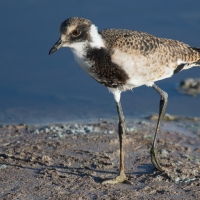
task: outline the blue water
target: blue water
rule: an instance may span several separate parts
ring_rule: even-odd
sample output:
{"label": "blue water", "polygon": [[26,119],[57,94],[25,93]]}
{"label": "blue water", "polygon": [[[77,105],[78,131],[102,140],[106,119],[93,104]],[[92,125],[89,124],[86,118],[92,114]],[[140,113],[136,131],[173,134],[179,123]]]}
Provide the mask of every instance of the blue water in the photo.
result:
{"label": "blue water", "polygon": [[[111,0],[107,1],[99,0],[92,1],[92,0],[83,1],[77,0],[60,1],[38,0],[9,0],[5,1],[1,1],[0,10],[0,81],[0,123],[39,123],[63,121],[68,120],[113,117],[117,115],[114,101],[112,96],[105,87],[100,85],[91,78],[75,63],[71,52],[68,48],[63,48],[49,57],[48,52],[55,43],[59,37],[58,30],[61,22],[70,17],[77,16],[88,18],[97,25],[99,29],[112,28],[124,28],[144,31],[157,36],[180,40],[193,46],[200,46],[200,1],[172,0],[164,1],[156,0],[146,1],[142,0],[122,1]],[[190,77],[200,77],[200,68],[195,68],[177,74],[171,78],[158,82],[158,85],[169,94],[169,103],[166,111],[171,114],[195,116],[200,117],[200,97],[195,98],[177,93],[176,88],[179,82],[185,78]],[[144,86],[122,94],[122,103],[125,116],[139,116],[153,113],[158,111],[159,96],[153,89]]]}

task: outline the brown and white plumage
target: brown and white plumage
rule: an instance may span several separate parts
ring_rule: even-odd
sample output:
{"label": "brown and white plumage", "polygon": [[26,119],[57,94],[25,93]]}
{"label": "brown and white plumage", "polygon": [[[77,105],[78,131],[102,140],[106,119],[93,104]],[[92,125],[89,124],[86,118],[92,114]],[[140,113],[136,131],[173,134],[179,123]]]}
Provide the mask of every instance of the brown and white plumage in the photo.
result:
{"label": "brown and white plumage", "polygon": [[156,168],[161,171],[163,170],[156,155],[156,139],[160,124],[160,120],[164,113],[167,103],[167,93],[160,89],[154,82],[170,77],[174,74],[182,70],[190,68],[194,66],[200,65],[200,49],[191,47],[188,45],[178,41],[164,38],[159,38],[144,32],[130,30],[112,29],[103,30],[99,32],[94,24],[89,20],[82,18],[75,17],[66,20],[61,24],[60,31],[61,36],[57,43],[52,48],[49,53],[50,54],[62,47],[70,47],[77,62],[87,73],[97,81],[107,87],[113,94],[116,102],[119,119],[120,160],[120,175],[111,181],[106,181],[103,183],[116,183],[124,181],[126,178],[124,171],[124,161],[123,140],[126,128],[120,100],[121,92],[143,85],[151,86],[161,95],[159,117],[152,147],[150,152],[151,154],[151,159]]}
{"label": "brown and white plumage", "polygon": [[175,40],[160,38],[150,35],[150,34],[137,31],[125,30],[110,29],[99,32],[105,41],[106,47],[112,52],[111,55],[112,61],[117,64],[128,74],[128,78],[125,84],[125,89],[130,89],[144,84],[150,86],[156,81],[172,76],[174,72],[178,71],[178,66],[183,65],[181,70],[191,68],[189,67],[195,66],[200,59],[200,53],[197,51],[198,49],[193,48],[181,42]]}
{"label": "brown and white plumage", "polygon": [[[112,29],[108,29],[98,32],[97,28],[89,20],[82,18],[71,18],[62,22],[60,29],[61,34],[62,46],[66,46],[71,48],[74,54],[76,60],[80,66],[99,82],[109,88],[116,88],[119,92],[143,85],[152,86],[154,82],[166,78],[171,77],[175,72],[195,66],[200,59],[200,54],[198,50],[178,41],[164,38],[159,38],[144,32],[128,30]],[[83,32],[77,38],[70,35],[77,30]]]}

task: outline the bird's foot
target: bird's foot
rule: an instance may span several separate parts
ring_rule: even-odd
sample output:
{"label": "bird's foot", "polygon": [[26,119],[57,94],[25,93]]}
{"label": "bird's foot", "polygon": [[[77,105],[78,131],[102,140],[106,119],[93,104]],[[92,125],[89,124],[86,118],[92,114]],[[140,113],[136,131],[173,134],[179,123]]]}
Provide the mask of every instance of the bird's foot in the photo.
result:
{"label": "bird's foot", "polygon": [[151,158],[151,162],[153,163],[157,170],[161,171],[162,173],[164,170],[161,166],[159,162],[159,159],[157,157],[157,152],[156,148],[152,147],[150,151]]}
{"label": "bird's foot", "polygon": [[113,179],[108,179],[103,181],[102,184],[115,184],[124,182],[129,183],[131,184],[132,183],[128,181],[126,176],[124,172],[123,172],[121,173],[120,174],[120,175]]}

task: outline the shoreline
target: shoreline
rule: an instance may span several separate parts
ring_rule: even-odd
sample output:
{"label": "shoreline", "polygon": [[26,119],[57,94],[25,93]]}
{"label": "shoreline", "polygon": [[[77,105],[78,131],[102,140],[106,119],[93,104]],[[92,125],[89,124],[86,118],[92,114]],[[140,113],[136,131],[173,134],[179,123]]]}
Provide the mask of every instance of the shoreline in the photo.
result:
{"label": "shoreline", "polygon": [[0,147],[0,198],[5,199],[21,198],[24,199],[54,199],[58,198],[63,199],[118,199],[122,198],[127,199],[172,199],[176,198],[189,199],[199,199],[200,197],[200,129],[200,123],[199,119],[175,118],[174,121],[169,121],[170,117],[168,115],[166,119],[162,124],[160,133],[158,136],[158,150],[161,163],[166,172],[158,172],[151,163],[149,152],[154,134],[156,121],[152,121],[145,118],[132,121],[127,120],[127,132],[125,142],[125,165],[127,177],[132,184],[102,185],[101,180],[116,176],[118,172],[119,158],[119,145],[117,131],[117,119],[112,121],[101,120],[91,123],[65,123],[42,125],[3,125],[0,129],[1,146]]}

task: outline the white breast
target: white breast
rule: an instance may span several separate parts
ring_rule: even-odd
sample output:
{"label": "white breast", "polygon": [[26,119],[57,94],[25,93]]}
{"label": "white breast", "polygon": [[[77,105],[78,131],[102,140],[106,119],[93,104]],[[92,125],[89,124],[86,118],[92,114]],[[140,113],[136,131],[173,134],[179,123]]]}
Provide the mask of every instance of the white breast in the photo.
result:
{"label": "white breast", "polygon": [[152,84],[156,81],[172,76],[174,72],[174,70],[172,66],[172,63],[166,63],[168,64],[160,63],[155,59],[155,55],[151,55],[147,57],[138,53],[137,51],[132,51],[131,53],[127,53],[123,52],[116,48],[112,57],[112,61],[122,68],[128,75],[129,79],[126,81],[126,85],[124,86],[124,90],[129,89],[143,85],[152,86]]}
{"label": "white breast", "polygon": [[70,45],[70,47],[73,53],[74,57],[76,61],[79,65],[82,68],[87,72],[88,72],[89,74],[90,68],[92,65],[92,63],[87,60],[85,60],[86,48],[86,44],[87,46],[86,42],[80,42],[78,43],[74,43]]}
{"label": "white breast", "polygon": [[85,54],[86,56],[86,48],[87,44],[84,42],[78,42],[80,43],[75,43],[70,46],[71,49],[73,53],[75,59],[79,66],[85,71],[92,77],[97,80],[98,80],[98,78],[96,74],[91,72],[90,68],[91,68],[94,63],[91,61],[86,59]]}
{"label": "white breast", "polygon": [[76,61],[79,65],[82,68],[94,78],[97,79],[97,78],[96,74],[92,73],[90,70],[91,66],[95,64],[90,60],[88,60],[87,61],[86,56],[87,51],[86,53],[88,47],[91,48],[99,48],[104,47],[104,42],[101,36],[98,32],[97,27],[93,25],[91,25],[89,33],[91,38],[91,41],[77,42],[70,44],[69,46],[71,49],[73,53],[74,57]]}

